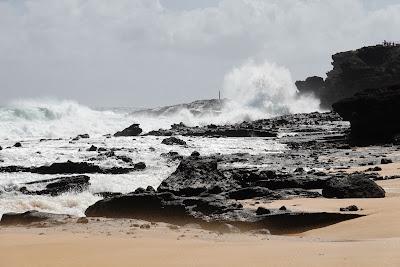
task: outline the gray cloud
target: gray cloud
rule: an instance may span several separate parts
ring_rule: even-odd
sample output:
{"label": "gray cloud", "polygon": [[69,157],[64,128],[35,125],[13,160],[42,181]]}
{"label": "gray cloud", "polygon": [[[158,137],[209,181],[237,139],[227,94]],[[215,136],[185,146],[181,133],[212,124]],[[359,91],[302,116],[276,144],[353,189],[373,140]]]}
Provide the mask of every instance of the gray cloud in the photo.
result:
{"label": "gray cloud", "polygon": [[350,0],[325,1],[309,0],[298,1],[282,0],[239,0],[205,1],[200,5],[197,1],[149,0],[42,0],[4,1],[0,2],[0,78],[1,104],[13,99],[46,96],[74,99],[86,104],[98,106],[150,106],[175,103],[194,99],[215,97],[223,82],[224,74],[250,58],[260,62],[267,60],[289,68],[295,80],[311,74],[323,75],[329,69],[330,55],[337,51],[351,49],[387,40],[399,40],[400,6],[393,1],[372,1]]}

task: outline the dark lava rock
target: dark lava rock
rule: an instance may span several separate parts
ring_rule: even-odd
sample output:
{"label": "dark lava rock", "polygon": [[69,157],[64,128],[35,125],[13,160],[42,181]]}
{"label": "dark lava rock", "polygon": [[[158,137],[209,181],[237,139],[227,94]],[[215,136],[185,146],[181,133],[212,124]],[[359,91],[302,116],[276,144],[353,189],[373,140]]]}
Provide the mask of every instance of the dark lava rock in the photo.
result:
{"label": "dark lava rock", "polygon": [[130,172],[135,171],[135,168],[124,168],[120,167],[104,168],[94,164],[85,162],[74,162],[69,161],[65,162],[59,163],[54,163],[48,166],[33,167],[29,167],[11,166],[0,167],[0,172],[29,172],[43,174],[81,174],[92,173],[115,174],[125,174]]}
{"label": "dark lava rock", "polygon": [[311,94],[319,96],[324,87],[324,79],[320,77],[316,76],[311,76],[313,77],[309,77],[304,81],[296,81],[296,83],[295,84],[301,94]]}
{"label": "dark lava rock", "polygon": [[216,198],[209,198],[193,197],[187,198],[177,197],[169,193],[150,193],[135,194],[131,193],[129,194],[115,197],[98,201],[87,209],[85,214],[89,217],[130,218],[145,220],[155,222],[165,222],[180,225],[185,225],[189,223],[195,223],[200,225],[204,229],[217,231],[228,224],[243,231],[249,231],[259,229],[269,229],[272,234],[277,234],[300,233],[315,228],[327,226],[338,222],[363,216],[356,214],[326,213],[311,213],[283,212],[260,215],[256,215],[253,210],[244,210],[225,200]]}
{"label": "dark lava rock", "polygon": [[65,223],[67,219],[73,218],[70,215],[56,214],[41,212],[34,210],[30,211],[29,211],[22,213],[7,213],[3,214],[2,219],[1,217],[0,225],[26,225],[34,223],[43,222],[58,222]]}
{"label": "dark lava rock", "polygon": [[216,126],[218,125],[209,125],[201,127],[190,127],[183,125],[175,126],[170,129],[166,130],[161,129],[156,131],[151,131],[145,135],[164,136],[180,135],[187,136],[194,136],[217,137],[277,137],[277,132],[273,131],[270,129],[264,129],[261,127],[256,128],[244,123],[242,124]]}
{"label": "dark lava rock", "polygon": [[354,174],[343,177],[335,177],[329,180],[326,185],[322,192],[322,195],[327,198],[381,198],[385,197],[385,192],[383,188],[382,188],[369,178],[369,176],[364,174]]}
{"label": "dark lava rock", "polygon": [[184,141],[178,138],[174,137],[170,137],[168,138],[164,138],[166,139],[162,140],[162,144],[169,145],[186,145],[188,144]]}
{"label": "dark lava rock", "polygon": [[114,157],[117,157],[115,158],[122,161],[126,163],[131,163],[132,161],[133,160],[129,157],[124,155],[119,155]]}
{"label": "dark lava rock", "polygon": [[247,188],[242,188],[228,193],[228,196],[232,199],[240,200],[249,199],[260,197],[267,198],[272,198],[275,196],[273,191],[269,190],[268,188],[258,187],[249,187]]}
{"label": "dark lava rock", "polygon": [[281,206],[279,209],[279,210],[284,211],[288,210],[287,209],[285,206]]}
{"label": "dark lava rock", "polygon": [[61,163],[54,163],[48,166],[43,166],[31,169],[31,172],[35,173],[44,174],[75,174],[96,173],[127,173],[132,170],[128,170],[119,168],[104,169],[98,166],[91,163],[83,162],[74,162],[68,161]]}
{"label": "dark lava rock", "polygon": [[132,125],[125,129],[121,131],[114,134],[115,137],[128,136],[137,136],[141,134],[142,133],[142,129],[139,126],[139,124],[132,124]]}
{"label": "dark lava rock", "polygon": [[382,171],[382,168],[381,168],[377,166],[375,167],[366,169],[364,172],[375,172]]}
{"label": "dark lava rock", "polygon": [[270,210],[262,207],[258,207],[256,211],[256,214],[259,215],[263,215],[270,214],[271,212]]}
{"label": "dark lava rock", "polygon": [[2,146],[0,146],[0,151],[3,150]]}
{"label": "dark lava rock", "polygon": [[89,181],[90,177],[83,175],[78,176],[64,177],[50,179],[31,182],[25,183],[25,185],[42,184],[47,183],[45,189],[36,191],[31,191],[24,187],[21,188],[20,191],[25,194],[36,195],[47,195],[56,196],[69,191],[80,192],[87,190],[90,184]]}
{"label": "dark lava rock", "polygon": [[176,195],[184,195],[191,196],[198,195],[218,185],[224,192],[229,188],[235,187],[236,182],[224,176],[222,172],[218,168],[218,160],[211,157],[189,157],[183,159],[174,173],[173,173],[161,183],[157,190],[160,192],[170,192]]}
{"label": "dark lava rock", "polygon": [[359,210],[357,206],[355,205],[351,205],[349,206],[344,208],[340,208],[340,211],[345,212],[357,211]]}
{"label": "dark lava rock", "polygon": [[159,156],[165,157],[163,158],[167,158],[174,161],[175,160],[179,160],[183,159],[183,156],[181,155],[177,152],[173,151],[169,151],[168,153],[163,153]]}
{"label": "dark lava rock", "polygon": [[98,149],[96,146],[92,145],[91,147],[86,150],[92,152],[94,151],[97,151]]}
{"label": "dark lava rock", "polygon": [[197,151],[193,151],[191,154],[191,157],[199,157],[200,155],[201,154]]}
{"label": "dark lava rock", "polygon": [[324,109],[330,109],[332,104],[344,98],[350,97],[363,90],[369,88],[379,88],[392,86],[400,83],[400,45],[377,45],[375,46],[365,47],[352,51],[338,53],[332,56],[333,62],[332,61],[333,69],[327,73],[327,77],[325,81],[318,77],[310,77],[304,82],[295,82],[301,94],[308,94],[312,93],[321,100],[321,107]]}
{"label": "dark lava rock", "polygon": [[22,144],[19,142],[18,142],[14,144],[14,147],[18,148],[22,147]]}
{"label": "dark lava rock", "polygon": [[144,170],[146,168],[146,164],[143,162],[139,162],[135,164],[134,167],[135,170]]}
{"label": "dark lava rock", "polygon": [[145,190],[146,192],[155,193],[156,193],[156,191],[152,186],[148,186]]}
{"label": "dark lava rock", "polygon": [[396,135],[400,133],[400,109],[400,83],[397,85],[385,88],[364,90],[354,95],[353,97],[341,100],[333,105],[333,109],[345,120],[350,121],[351,125],[351,134],[350,136],[353,143],[358,144],[369,144],[383,142],[391,142]]}
{"label": "dark lava rock", "polygon": [[306,174],[304,175],[297,175],[293,176],[285,175],[281,175],[271,179],[261,179],[255,182],[255,186],[256,185],[264,187],[275,190],[278,189],[292,188],[313,189],[320,189],[324,187],[329,178],[328,176],[322,176],[316,175]]}
{"label": "dark lava rock", "polygon": [[169,203],[169,199],[174,199],[174,195],[167,193],[160,194],[148,193],[139,194],[131,193],[125,195],[104,199],[97,202],[91,206],[85,211],[85,215],[89,217],[129,218],[141,219],[151,221],[186,221],[188,215],[184,205],[181,203]]}
{"label": "dark lava rock", "polygon": [[381,160],[381,164],[389,164],[394,162],[390,159],[382,158]]}
{"label": "dark lava rock", "polygon": [[72,141],[78,141],[80,139],[86,139],[90,138],[89,134],[82,134],[78,135],[74,138],[73,137]]}

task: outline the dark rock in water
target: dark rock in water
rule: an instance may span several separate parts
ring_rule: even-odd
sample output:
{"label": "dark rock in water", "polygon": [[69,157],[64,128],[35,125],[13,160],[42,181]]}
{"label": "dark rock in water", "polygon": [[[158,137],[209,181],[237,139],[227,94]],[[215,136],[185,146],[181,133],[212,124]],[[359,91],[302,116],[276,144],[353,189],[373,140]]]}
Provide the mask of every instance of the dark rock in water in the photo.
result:
{"label": "dark rock in water", "polygon": [[80,139],[86,139],[90,138],[89,134],[82,134],[78,135],[74,138],[73,137],[72,141],[78,141]]}
{"label": "dark rock in water", "polygon": [[263,215],[270,214],[271,212],[270,210],[262,207],[258,207],[256,211],[256,214],[259,215]]}
{"label": "dark rock in water", "polygon": [[118,158],[117,159],[122,161],[126,163],[131,163],[132,161],[133,160],[129,157],[124,155],[119,155],[114,157]]}
{"label": "dark rock in water", "polygon": [[394,162],[390,159],[382,158],[381,160],[381,164],[389,164]]}
{"label": "dark rock in water", "polygon": [[98,149],[96,146],[92,145],[91,147],[86,150],[92,152],[94,151],[97,151]]}
{"label": "dark rock in water", "polygon": [[184,141],[178,138],[174,137],[170,137],[168,138],[164,138],[166,139],[162,140],[162,144],[169,145],[186,145],[188,144]]}
{"label": "dark rock in water", "polygon": [[345,212],[357,211],[359,210],[357,206],[355,205],[351,205],[349,206],[344,208],[340,208],[340,211]]}
{"label": "dark rock in water", "polygon": [[288,210],[287,209],[285,206],[281,206],[279,209],[279,210],[284,211]]}
{"label": "dark rock in water", "polygon": [[275,196],[273,191],[269,190],[268,188],[258,187],[248,187],[246,188],[242,188],[228,193],[229,197],[232,199],[240,200],[249,199],[260,197],[268,198],[272,198]]}
{"label": "dark rock in water", "polygon": [[142,133],[142,129],[139,126],[139,124],[132,124],[132,125],[125,129],[121,131],[114,134],[115,137],[128,136],[137,136],[141,134]]}
{"label": "dark rock in water", "polygon": [[103,152],[107,151],[107,149],[102,147],[100,147],[100,149],[99,147],[97,151],[99,152]]}
{"label": "dark rock in water", "polygon": [[200,155],[201,154],[197,151],[193,151],[191,154],[191,157],[199,157]]}
{"label": "dark rock in water", "polygon": [[136,163],[134,166],[134,169],[137,170],[142,170],[146,168],[146,164],[143,162],[138,162],[140,163]]}
{"label": "dark rock in water", "polygon": [[156,191],[152,186],[148,186],[145,191],[151,193],[155,193]]}
{"label": "dark rock in water", "polygon": [[18,148],[22,147],[22,144],[19,142],[18,142],[14,144],[14,147]]}
{"label": "dark rock in water", "polygon": [[223,191],[227,191],[228,188],[236,188],[236,182],[231,179],[225,177],[222,172],[218,170],[218,163],[217,159],[205,157],[201,157],[197,158],[193,157],[183,158],[174,174],[173,173],[161,183],[157,190],[160,192],[170,192],[177,195],[185,195],[189,196],[198,195],[218,185]]}
{"label": "dark rock in water", "polygon": [[169,153],[163,153],[159,156],[165,157],[163,158],[167,158],[171,160],[179,160],[183,159],[183,156],[178,153],[179,152],[171,151],[167,152]]}
{"label": "dark rock in water", "polygon": [[351,134],[350,136],[353,142],[357,144],[368,144],[380,142],[391,142],[394,137],[400,133],[400,109],[400,82],[399,84],[391,87],[376,89],[371,89],[360,92],[350,98],[344,99],[338,102],[333,105],[334,110],[339,113],[344,120],[350,121],[351,125]]}
{"label": "dark rock in water", "polygon": [[354,174],[343,177],[335,177],[329,180],[326,185],[322,192],[322,195],[327,198],[381,198],[385,197],[385,192],[383,188],[382,188],[369,178],[369,176],[364,174]]}
{"label": "dark rock in water", "polygon": [[3,214],[2,219],[1,217],[0,225],[26,225],[34,223],[43,222],[65,223],[67,220],[73,218],[70,215],[56,214],[41,212],[34,210],[30,211],[29,211],[22,213],[7,213]]}
{"label": "dark rock in water", "polygon": [[3,166],[5,167],[0,167],[0,172],[10,173],[17,172],[28,172],[29,170],[29,168],[18,166]]}
{"label": "dark rock in water", "polygon": [[2,146],[0,146],[0,151],[3,150]]}
{"label": "dark rock in water", "polygon": [[77,162],[66,161],[68,162],[58,163],[54,163],[48,166],[43,166],[32,169],[31,172],[42,174],[72,174],[77,173],[81,174],[88,173],[102,173],[103,171],[99,166],[89,163],[83,162],[75,163]]}
{"label": "dark rock in water", "polygon": [[58,163],[54,163],[48,166],[32,167],[8,166],[4,167],[0,167],[0,172],[29,172],[41,174],[81,174],[92,173],[115,174],[123,174],[138,170],[134,168],[124,168],[120,167],[104,168],[94,164],[85,162],[74,162],[68,161],[66,162]]}
{"label": "dark rock in water", "polygon": [[224,125],[222,126],[210,125],[203,127],[188,127],[184,125],[178,127],[174,127],[168,130],[161,129],[157,131],[151,131],[145,135],[164,136],[178,135],[189,136],[196,136],[219,137],[277,137],[277,132],[267,129],[259,128],[255,128],[245,124],[238,124],[236,125]]}
{"label": "dark rock in water", "polygon": [[36,195],[47,195],[56,196],[66,192],[72,191],[77,192],[81,192],[88,189],[90,182],[89,184],[90,177],[83,175],[79,175],[81,176],[63,177],[50,179],[31,182],[25,183],[25,185],[42,184],[47,183],[45,189],[37,191],[31,191],[24,187],[21,188],[20,191],[25,194]]}
{"label": "dark rock in water", "polygon": [[295,82],[301,94],[302,93],[308,94],[311,92],[321,100],[321,107],[325,109],[330,109],[332,104],[344,98],[348,98],[361,91],[368,88],[379,88],[392,86],[400,83],[400,45],[377,45],[375,46],[365,47],[352,51],[338,53],[332,56],[333,62],[332,61],[333,69],[327,73],[327,78],[323,83],[319,77],[313,77],[309,78],[304,82]]}

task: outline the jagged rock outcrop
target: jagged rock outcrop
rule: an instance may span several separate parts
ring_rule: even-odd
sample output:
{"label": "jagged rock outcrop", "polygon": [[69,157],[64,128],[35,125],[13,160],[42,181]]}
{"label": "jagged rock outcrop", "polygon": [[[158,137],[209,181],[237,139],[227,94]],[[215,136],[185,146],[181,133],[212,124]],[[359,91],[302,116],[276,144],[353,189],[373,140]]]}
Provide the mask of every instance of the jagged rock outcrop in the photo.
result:
{"label": "jagged rock outcrop", "polygon": [[320,97],[321,90],[323,90],[324,86],[324,79],[321,77],[315,76],[311,76],[313,77],[309,77],[304,81],[296,81],[295,84],[299,91],[303,94],[312,94],[318,97]]}
{"label": "jagged rock outcrop", "polygon": [[370,88],[382,88],[400,84],[400,45],[377,45],[362,48],[352,51],[338,53],[332,56],[333,62],[332,61],[333,69],[327,73],[327,77],[322,84],[320,77],[311,77],[306,79],[306,81],[300,81],[296,83],[300,93],[309,93],[311,92],[321,100],[321,107],[325,109],[330,109],[332,104],[344,98],[348,98],[361,91]]}
{"label": "jagged rock outcrop", "polygon": [[354,143],[361,144],[365,144],[384,141],[391,141],[396,135],[400,134],[400,84],[386,88],[365,90],[354,95],[353,97],[341,100],[333,105],[333,109],[345,120],[350,121],[351,125],[351,138]]}
{"label": "jagged rock outcrop", "polygon": [[139,126],[139,124],[132,124],[132,125],[125,129],[114,134],[115,137],[130,136],[137,136],[141,134],[142,133],[142,129]]}
{"label": "jagged rock outcrop", "polygon": [[184,195],[189,196],[198,195],[216,186],[218,186],[225,191],[236,187],[235,181],[224,176],[224,175],[218,168],[218,160],[211,157],[189,157],[182,159],[178,167],[175,172],[171,174],[168,178],[164,180],[158,188],[158,192],[170,192],[176,195]]}

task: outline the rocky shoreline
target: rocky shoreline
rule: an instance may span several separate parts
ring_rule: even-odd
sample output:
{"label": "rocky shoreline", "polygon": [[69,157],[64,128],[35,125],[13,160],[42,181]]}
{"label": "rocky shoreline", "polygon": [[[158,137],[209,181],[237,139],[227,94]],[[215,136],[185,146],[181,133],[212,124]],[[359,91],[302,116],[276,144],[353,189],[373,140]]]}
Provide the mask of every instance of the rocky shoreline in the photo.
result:
{"label": "rocky shoreline", "polygon": [[[126,218],[169,223],[178,225],[197,224],[205,229],[225,232],[265,230],[273,234],[292,234],[364,216],[354,207],[337,207],[337,212],[321,212],[293,211],[283,206],[275,209],[251,208],[245,202],[271,201],[299,198],[351,198],[384,198],[387,192],[374,181],[397,178],[397,176],[384,177],[377,174],[382,164],[400,161],[398,108],[400,91],[400,86],[383,84],[383,88],[363,88],[372,79],[381,85],[380,80],[386,77],[371,66],[390,68],[399,56],[398,47],[369,47],[350,53],[334,55],[334,69],[325,81],[315,77],[297,84],[301,93],[311,92],[321,97],[323,105],[333,105],[333,111],[323,113],[295,114],[228,125],[187,126],[182,123],[174,124],[169,128],[144,133],[137,123],[112,135],[103,136],[105,139],[157,137],[157,142],[172,149],[159,155],[177,166],[175,170],[156,187],[138,188],[133,192],[94,192],[103,198],[87,208],[84,214],[88,217]],[[70,175],[20,184],[15,188],[7,189],[26,195],[41,195],[58,196],[69,191],[80,192],[87,190],[90,185],[90,174],[117,175],[145,171],[149,162],[134,162],[129,156],[116,155],[115,151],[124,151],[128,153],[130,148],[107,148],[97,147],[90,143],[90,135],[84,134],[71,139],[72,143],[85,138],[90,146],[87,150],[94,155],[81,163],[70,161],[53,163],[49,165],[25,167],[14,165],[0,167],[1,173],[20,173]],[[275,141],[284,147],[279,153],[216,153],[206,156],[193,149],[190,156],[181,155],[174,149],[179,148],[190,149],[191,138],[200,138],[204,141],[228,138],[242,138],[249,140]],[[24,213],[5,213],[0,224],[5,225],[60,219],[64,217],[35,211]],[[347,74],[351,75],[360,68],[369,73],[356,78],[350,90],[343,94],[339,84],[344,86],[348,83]],[[122,166],[104,167],[90,161],[100,162],[111,159],[122,162]],[[375,57],[376,53],[388,53],[389,63],[371,61],[369,57]],[[360,166],[371,166],[366,171],[347,174],[344,170]],[[213,100],[211,104],[214,111],[219,110],[220,103]],[[168,107],[157,112],[171,112],[176,108]],[[149,153],[158,153],[154,148],[148,147]],[[359,62],[347,68],[347,62]],[[398,82],[392,75],[391,83]],[[355,92],[351,98],[342,99]],[[196,104],[208,105],[203,101]],[[328,95],[336,97],[324,99]],[[20,143],[15,148],[24,146]]]}

